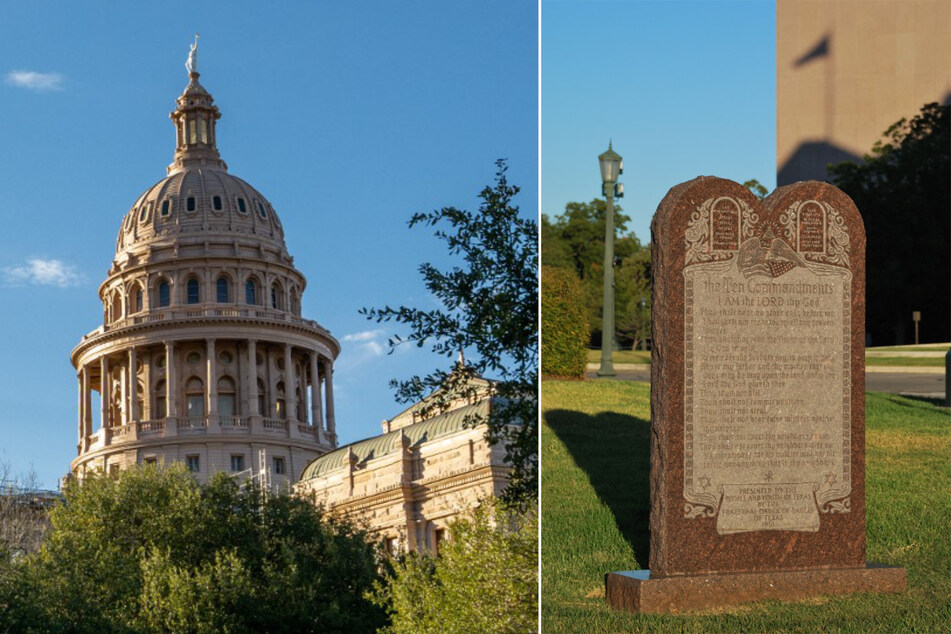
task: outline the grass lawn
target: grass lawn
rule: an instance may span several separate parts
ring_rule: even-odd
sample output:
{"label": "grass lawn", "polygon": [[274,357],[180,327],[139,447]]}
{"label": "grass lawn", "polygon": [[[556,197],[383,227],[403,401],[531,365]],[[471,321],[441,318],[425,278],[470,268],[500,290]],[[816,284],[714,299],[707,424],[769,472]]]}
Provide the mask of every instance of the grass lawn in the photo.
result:
{"label": "grass lawn", "polygon": [[865,360],[866,366],[913,366],[942,367],[946,366],[944,357],[904,357],[900,356],[892,357],[869,357],[867,356]]}
{"label": "grass lawn", "polygon": [[922,344],[917,346],[886,346],[869,348],[869,350],[876,351],[895,351],[899,352],[914,351],[930,351],[934,352],[938,351],[942,352],[946,352],[950,349],[948,344]]}
{"label": "grass lawn", "polygon": [[[616,364],[620,363],[643,364],[650,364],[651,358],[651,352],[638,350],[634,351],[630,350],[618,350],[613,352],[613,362]],[[589,349],[587,352],[587,363],[600,363],[601,357],[601,351]]]}
{"label": "grass lawn", "polygon": [[867,560],[906,567],[909,589],[902,595],[871,594],[818,598],[792,603],[770,601],[687,615],[646,616],[615,612],[606,606],[603,593],[605,572],[647,568],[649,500],[649,384],[615,381],[579,382],[546,381],[542,382],[542,631],[547,633],[578,632],[951,632],[951,537],[948,530],[951,513],[951,444],[949,412],[929,403],[888,394],[867,394]]}

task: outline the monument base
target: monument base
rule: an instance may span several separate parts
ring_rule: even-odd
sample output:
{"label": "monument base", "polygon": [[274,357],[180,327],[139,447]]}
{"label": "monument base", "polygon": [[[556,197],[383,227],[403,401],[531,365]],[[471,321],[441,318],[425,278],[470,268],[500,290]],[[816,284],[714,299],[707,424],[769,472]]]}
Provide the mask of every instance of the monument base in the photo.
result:
{"label": "monument base", "polygon": [[651,579],[649,570],[612,572],[605,575],[606,602],[613,608],[638,613],[672,613],[713,608],[728,605],[769,599],[796,600],[822,595],[836,595],[863,592],[903,592],[906,587],[906,573],[904,568],[867,562],[865,568],[702,574]]}

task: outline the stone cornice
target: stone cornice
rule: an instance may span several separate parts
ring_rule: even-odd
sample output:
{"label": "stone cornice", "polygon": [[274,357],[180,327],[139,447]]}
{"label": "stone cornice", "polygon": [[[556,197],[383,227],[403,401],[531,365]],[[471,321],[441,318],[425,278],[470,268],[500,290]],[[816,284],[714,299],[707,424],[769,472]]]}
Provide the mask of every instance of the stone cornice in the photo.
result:
{"label": "stone cornice", "polygon": [[[206,328],[225,326],[233,330],[235,326],[264,327],[294,333],[318,339],[330,349],[335,359],[340,353],[340,344],[330,333],[316,322],[288,315],[287,321],[274,318],[243,316],[213,316],[203,315],[196,317],[177,317],[166,319],[155,319],[125,326],[109,328],[103,332],[95,332],[85,335],[83,339],[72,351],[70,357],[75,368],[81,355],[94,346],[107,343],[123,337],[191,327]],[[228,330],[217,331],[218,338],[229,338]]]}

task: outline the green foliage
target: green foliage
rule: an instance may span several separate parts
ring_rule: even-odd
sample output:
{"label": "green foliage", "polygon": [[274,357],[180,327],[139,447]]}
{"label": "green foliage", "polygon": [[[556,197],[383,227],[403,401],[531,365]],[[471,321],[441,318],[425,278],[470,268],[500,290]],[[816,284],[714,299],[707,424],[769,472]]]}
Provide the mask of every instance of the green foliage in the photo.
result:
{"label": "green foliage", "polygon": [[766,187],[761,184],[755,179],[751,179],[743,182],[743,187],[747,188],[761,201],[765,200],[769,192]]}
{"label": "green foliage", "polygon": [[829,166],[828,171],[834,183],[852,198],[864,218],[867,241],[866,327],[874,345],[914,342],[912,311],[922,311],[921,342],[945,342],[951,339],[951,269],[947,264],[951,258],[951,108],[932,103],[924,106],[919,114],[909,121],[902,119],[890,127],[860,164],[845,162]]}
{"label": "green foliage", "polygon": [[587,344],[589,336],[588,326],[583,294],[580,282],[570,271],[549,266],[543,266],[541,270],[541,313],[542,317],[541,344],[542,375],[580,378],[584,376],[586,365]]}
{"label": "green foliage", "polygon": [[389,340],[390,351],[407,342],[421,347],[430,342],[432,351],[451,359],[461,351],[474,352],[465,365],[453,364],[447,369],[439,369],[426,376],[391,382],[401,402],[416,402],[432,394],[426,409],[444,409],[452,399],[474,395],[477,389],[469,380],[479,374],[492,378],[500,400],[487,421],[473,417],[469,424],[487,423],[489,442],[504,445],[512,472],[504,496],[511,501],[526,501],[537,497],[538,287],[538,226],[534,219],[522,217],[512,202],[520,188],[507,182],[505,160],[498,160],[495,184],[484,188],[478,196],[483,200],[477,212],[448,207],[412,216],[409,226],[447,227],[433,233],[447,244],[450,255],[462,257],[463,263],[445,272],[426,262],[419,269],[426,287],[442,304],[442,308],[428,311],[404,306],[360,310],[369,319],[379,322],[394,321],[411,329],[406,337],[398,335]]}
{"label": "green foliage", "polygon": [[374,546],[364,533],[347,524],[327,518],[306,501],[284,495],[266,495],[252,486],[243,488],[222,473],[202,488],[180,464],[165,468],[132,468],[115,477],[95,475],[67,486],[65,503],[52,511],[52,529],[40,552],[28,558],[16,573],[21,590],[0,613],[0,624],[13,631],[124,632],[251,632],[255,631],[340,632],[372,631],[385,623],[385,615],[362,596],[379,576]]}
{"label": "green foliage", "polygon": [[[568,202],[564,213],[553,220],[546,215],[542,215],[542,265],[571,270],[581,282],[591,337],[600,335],[602,320],[606,202],[596,198],[589,203]],[[631,340],[634,348],[645,341],[650,329],[650,307],[651,285],[650,250],[632,233],[626,233],[630,217],[622,213],[620,207],[615,204],[615,257],[615,280],[616,334]]]}
{"label": "green foliage", "polygon": [[383,631],[393,634],[522,633],[537,631],[538,597],[538,518],[535,508],[524,514],[502,511],[483,504],[469,518],[459,519],[449,524],[450,539],[441,543],[439,557],[413,553],[398,561],[384,583],[377,583],[374,599],[391,614],[392,625]]}

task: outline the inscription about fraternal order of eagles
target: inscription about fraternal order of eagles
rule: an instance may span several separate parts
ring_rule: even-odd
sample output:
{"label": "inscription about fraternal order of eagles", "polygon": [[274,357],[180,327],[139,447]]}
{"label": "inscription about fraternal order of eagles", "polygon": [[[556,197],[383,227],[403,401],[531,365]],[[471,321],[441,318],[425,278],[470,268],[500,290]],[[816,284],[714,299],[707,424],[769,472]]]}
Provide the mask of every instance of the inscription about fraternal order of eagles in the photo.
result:
{"label": "inscription about fraternal order of eagles", "polygon": [[815,201],[799,202],[782,215],[778,226],[760,227],[758,217],[741,200],[721,198],[704,202],[693,215],[687,231],[684,276],[684,360],[685,400],[684,423],[684,494],[686,518],[717,517],[716,530],[721,534],[766,530],[819,531],[819,512],[848,512],[850,488],[851,399],[851,272],[848,267],[848,233],[834,208]]}

